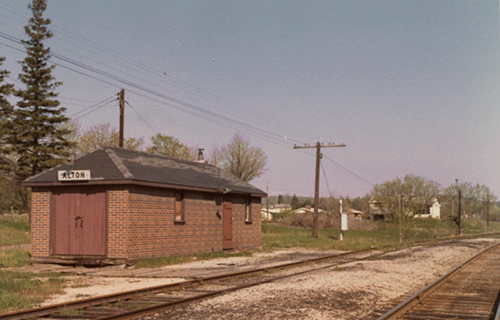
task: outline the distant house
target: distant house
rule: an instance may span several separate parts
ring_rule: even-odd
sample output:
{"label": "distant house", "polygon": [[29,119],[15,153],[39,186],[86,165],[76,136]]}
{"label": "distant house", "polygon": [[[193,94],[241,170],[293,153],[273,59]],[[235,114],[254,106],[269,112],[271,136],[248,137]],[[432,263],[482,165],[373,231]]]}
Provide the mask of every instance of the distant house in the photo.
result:
{"label": "distant house", "polygon": [[[299,208],[293,211],[294,214],[314,213],[314,208],[313,208],[310,206],[304,206],[306,207]],[[318,208],[318,213],[322,213],[326,212],[325,210]]]}
{"label": "distant house", "polygon": [[[416,208],[408,210],[405,214],[408,216],[412,216],[415,218],[429,218],[440,219],[440,207],[441,205],[436,197],[431,198],[426,200],[421,197],[411,199],[413,203],[416,204]],[[377,199],[372,198],[369,202],[370,210],[370,217],[372,221],[377,221],[390,219],[391,215],[390,211],[387,207],[386,202],[375,200]]]}
{"label": "distant house", "polygon": [[273,204],[269,210],[268,212],[267,209],[264,205],[261,209],[261,219],[264,220],[274,220],[273,218],[273,214],[279,213],[284,211],[287,210],[291,210],[291,205],[289,204]]}
{"label": "distant house", "polygon": [[425,207],[423,211],[419,213],[414,214],[414,218],[429,218],[440,219],[440,207],[441,205],[436,197],[434,197],[428,201],[427,202]]}
{"label": "distant house", "polygon": [[345,213],[347,213],[350,219],[354,219],[361,220],[363,217],[364,213],[361,211],[350,208],[351,209],[347,209]]}

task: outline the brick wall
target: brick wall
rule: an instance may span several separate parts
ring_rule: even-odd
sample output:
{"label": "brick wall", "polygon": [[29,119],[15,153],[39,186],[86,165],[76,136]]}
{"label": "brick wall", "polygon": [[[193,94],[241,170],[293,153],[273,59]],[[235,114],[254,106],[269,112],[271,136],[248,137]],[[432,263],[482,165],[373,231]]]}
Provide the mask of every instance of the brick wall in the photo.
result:
{"label": "brick wall", "polygon": [[127,257],[127,238],[128,215],[127,213],[129,205],[129,192],[127,188],[123,187],[109,187],[107,195],[108,216],[107,220],[108,230],[107,229],[108,237],[107,254],[108,258],[122,259]]}
{"label": "brick wall", "polygon": [[42,257],[48,257],[50,254],[50,222],[51,196],[52,194],[50,189],[38,188],[32,188],[31,221],[31,254],[33,258]]}
{"label": "brick wall", "polygon": [[245,221],[246,202],[247,197],[242,196],[232,198],[233,205],[232,209],[233,221],[233,245],[234,249],[241,250],[256,248],[261,246],[261,219],[260,215],[261,209],[261,203],[260,198],[252,198],[251,203],[251,219],[250,223]]}
{"label": "brick wall", "polygon": [[174,222],[174,190],[147,188],[131,188],[130,193],[130,209],[128,223],[129,232],[128,243],[128,253],[129,259],[134,259],[189,254],[218,251],[222,250],[222,219],[222,207],[217,205],[213,195],[199,192],[184,192],[184,201],[185,219],[183,223]]}
{"label": "brick wall", "polygon": [[[174,190],[145,187],[116,186],[107,188],[107,257],[113,259],[135,259],[193,254],[203,252],[213,252],[223,250],[223,201],[222,196],[209,193],[184,191],[184,198],[185,219],[183,223],[174,222]],[[32,254],[33,258],[50,257],[50,223],[51,197],[52,193],[50,189],[33,188],[32,199]],[[252,217],[252,223],[245,223],[245,197],[234,196],[232,209],[233,221],[232,229],[233,233],[233,248],[240,250],[261,247],[260,198],[254,198],[251,205]]]}

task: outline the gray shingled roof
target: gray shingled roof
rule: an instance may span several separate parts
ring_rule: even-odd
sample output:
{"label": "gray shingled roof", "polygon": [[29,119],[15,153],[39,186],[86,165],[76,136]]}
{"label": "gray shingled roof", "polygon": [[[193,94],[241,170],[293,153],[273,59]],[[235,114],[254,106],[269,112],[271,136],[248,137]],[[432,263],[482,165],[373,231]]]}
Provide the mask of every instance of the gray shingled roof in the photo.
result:
{"label": "gray shingled roof", "polygon": [[265,192],[231,175],[212,165],[190,161],[182,160],[135,151],[111,147],[105,147],[77,159],[74,164],[64,164],[25,180],[22,185],[35,186],[51,184],[63,184],[68,182],[58,182],[58,170],[91,170],[92,181],[98,181],[102,184],[114,181],[131,181],[153,183],[189,188],[200,188],[208,191],[219,192],[229,189],[231,192],[252,194],[265,196]]}

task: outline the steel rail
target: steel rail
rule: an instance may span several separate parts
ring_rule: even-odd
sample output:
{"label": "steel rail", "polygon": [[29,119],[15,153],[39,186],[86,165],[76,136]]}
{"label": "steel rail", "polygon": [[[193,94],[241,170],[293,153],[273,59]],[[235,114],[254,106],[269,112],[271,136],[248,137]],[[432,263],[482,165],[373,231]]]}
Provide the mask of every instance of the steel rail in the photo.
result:
{"label": "steel rail", "polygon": [[[271,270],[275,270],[313,263],[362,253],[375,250],[380,250],[391,246],[386,246],[382,248],[371,248],[354,251],[310,259],[268,267],[235,272],[183,281],[177,283],[132,290],[78,300],[29,309],[21,310],[0,314],[0,320],[10,320],[31,318],[47,316],[64,308],[74,309],[95,306],[100,304],[116,302],[133,298],[140,294],[152,292],[156,293],[168,290],[182,289],[209,282],[247,275]],[[403,247],[385,252],[369,256],[356,260],[361,261],[385,254],[389,252],[395,252],[415,246],[420,246],[422,242],[411,246]],[[307,270],[289,276],[295,276],[304,273],[317,271],[317,270],[339,265],[344,263],[337,263],[328,266]],[[462,240],[464,237],[449,238],[437,239],[441,242],[457,240]],[[201,299],[220,294],[225,292],[219,292],[197,296]],[[188,303],[195,297],[186,299],[183,303]],[[170,303],[164,305],[182,304],[178,302]],[[232,289],[224,289],[231,291],[239,289],[237,287]],[[274,278],[267,282],[279,280]],[[488,234],[488,236],[500,234]],[[479,237],[477,235],[470,238]]]}
{"label": "steel rail", "polygon": [[[333,267],[358,261],[362,261],[384,255],[386,252],[382,253],[379,253],[358,259],[337,263],[329,264],[329,265],[294,273],[292,274],[279,276],[268,279],[224,289],[211,291],[212,292],[182,299],[177,301],[167,302],[160,304],[132,310],[122,313],[118,313],[91,319],[94,320],[117,320],[134,319],[138,317],[143,316],[169,308],[175,306],[183,305],[190,302],[199,301],[222,294],[244,289],[251,287],[273,282],[284,279],[315,272]],[[399,251],[400,249],[389,252]]]}
{"label": "steel rail", "polygon": [[370,251],[377,250],[376,248],[370,248],[343,253],[310,259],[294,262],[273,266],[229,273],[196,279],[188,280],[172,284],[162,285],[127,291],[94,297],[66,302],[40,307],[30,309],[26,309],[0,314],[0,320],[10,320],[46,316],[57,311],[61,308],[79,308],[93,306],[98,304],[115,302],[131,298],[139,294],[149,292],[160,292],[169,289],[174,290],[212,281],[221,280],[266,271],[292,267],[300,265],[304,265],[325,260],[333,259],[362,253]]}
{"label": "steel rail", "polygon": [[497,305],[496,307],[497,309],[493,320],[500,320],[500,301],[497,301]]}
{"label": "steel rail", "polygon": [[487,248],[470,258],[461,263],[445,274],[428,285],[411,296],[389,311],[376,319],[379,320],[396,319],[401,316],[408,312],[409,308],[410,309],[430,294],[436,290],[447,280],[452,276],[456,274],[461,270],[477,259],[486,252],[500,245],[500,243],[497,243]]}

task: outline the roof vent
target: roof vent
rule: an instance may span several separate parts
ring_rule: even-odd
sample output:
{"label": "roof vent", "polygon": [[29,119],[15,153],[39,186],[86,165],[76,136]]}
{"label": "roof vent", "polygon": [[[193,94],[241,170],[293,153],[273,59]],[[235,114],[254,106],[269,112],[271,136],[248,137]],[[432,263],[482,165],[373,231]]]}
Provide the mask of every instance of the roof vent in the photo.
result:
{"label": "roof vent", "polygon": [[203,154],[204,149],[203,148],[199,148],[198,151],[198,157],[196,162],[203,163],[205,163],[204,159]]}

